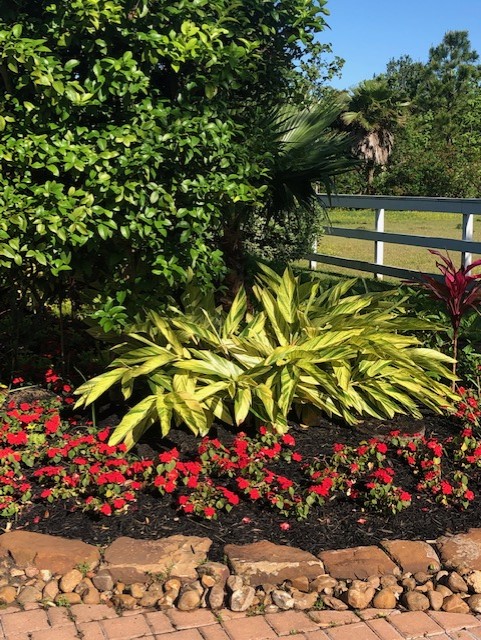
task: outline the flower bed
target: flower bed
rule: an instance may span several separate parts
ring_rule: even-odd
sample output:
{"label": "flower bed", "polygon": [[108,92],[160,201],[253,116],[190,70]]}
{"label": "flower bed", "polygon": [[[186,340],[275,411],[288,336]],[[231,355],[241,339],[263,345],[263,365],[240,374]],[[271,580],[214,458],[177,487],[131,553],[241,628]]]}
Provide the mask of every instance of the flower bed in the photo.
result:
{"label": "flower bed", "polygon": [[[135,453],[127,453],[123,444],[111,446],[107,442],[111,431],[60,419],[59,404],[47,405],[9,401],[4,405],[0,418],[0,515],[9,520],[13,518],[36,525],[44,518],[41,508],[53,511],[61,505],[63,511],[93,514],[94,520],[106,516],[127,517],[131,511],[137,519],[144,499],[167,508],[169,517],[191,521],[222,519],[239,511],[238,521],[248,526],[270,510],[278,528],[286,535],[302,521],[332,513],[336,503],[340,511],[350,509],[358,525],[367,525],[377,512],[382,518],[393,517],[413,505],[425,511],[437,503],[452,513],[465,511],[475,499],[481,480],[481,440],[478,434],[480,412],[475,392],[462,389],[456,415],[445,423],[443,435],[426,434],[415,438],[403,436],[401,426],[386,437],[361,439],[348,429],[337,429],[336,441],[326,436],[319,451],[312,446],[327,433],[314,427],[307,431],[297,428],[284,435],[261,428],[257,434],[223,434],[222,438],[191,439],[188,446],[169,446],[169,441],[160,442],[162,450],[143,457]],[[148,520],[151,513],[142,513]]]}

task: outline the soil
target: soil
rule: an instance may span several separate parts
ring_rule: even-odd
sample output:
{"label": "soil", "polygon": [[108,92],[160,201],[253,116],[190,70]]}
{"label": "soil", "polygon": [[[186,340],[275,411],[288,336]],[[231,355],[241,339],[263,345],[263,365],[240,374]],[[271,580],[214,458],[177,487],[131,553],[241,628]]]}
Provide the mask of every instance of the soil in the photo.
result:
{"label": "soil", "polygon": [[[219,513],[219,520],[203,520],[177,512],[172,496],[161,497],[157,494],[140,494],[137,502],[126,515],[106,517],[70,510],[63,501],[47,506],[35,506],[12,523],[12,529],[22,529],[72,538],[80,538],[89,543],[104,545],[121,536],[152,539],[178,534],[204,536],[212,538],[211,559],[223,561],[223,546],[228,543],[244,544],[266,539],[278,544],[288,544],[316,554],[323,550],[374,544],[384,539],[432,540],[445,533],[457,533],[480,525],[481,513],[480,502],[475,500],[468,510],[462,511],[440,505],[427,495],[416,495],[416,479],[403,463],[392,459],[391,463],[396,471],[396,483],[414,495],[412,506],[396,515],[364,511],[362,506],[343,496],[338,496],[321,507],[313,507],[307,520],[300,521],[280,515],[262,505],[243,502],[229,513]],[[455,433],[459,427],[446,417],[427,415],[420,421],[402,417],[387,422],[365,421],[360,429],[350,428],[323,420],[320,425],[306,429],[292,424],[290,433],[296,438],[295,450],[308,457],[330,453],[334,442],[356,444],[377,433],[382,434],[395,429],[414,432],[425,430],[426,435],[443,439]],[[193,451],[197,441],[192,434],[173,429],[168,440],[156,441],[154,433],[138,446],[138,452],[145,457],[152,457],[156,452],[176,446],[183,452]],[[293,479],[293,469],[286,463],[280,463],[274,470]],[[218,427],[215,436],[226,442],[232,435]],[[481,481],[474,479],[470,486],[478,497],[481,493]],[[281,530],[280,525],[288,521],[291,527],[287,531]]]}

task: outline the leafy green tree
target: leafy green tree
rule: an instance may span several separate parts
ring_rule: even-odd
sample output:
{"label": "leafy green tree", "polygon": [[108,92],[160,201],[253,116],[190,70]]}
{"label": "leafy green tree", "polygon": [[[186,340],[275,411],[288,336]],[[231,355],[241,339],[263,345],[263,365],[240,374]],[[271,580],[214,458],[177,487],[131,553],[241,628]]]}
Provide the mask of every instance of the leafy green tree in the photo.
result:
{"label": "leafy green tree", "polygon": [[362,160],[365,173],[367,193],[373,193],[374,178],[377,170],[385,168],[388,162],[394,146],[394,131],[404,120],[407,108],[409,103],[402,99],[390,88],[385,80],[381,79],[365,80],[353,89],[348,110],[342,114],[341,121],[352,134],[354,139],[353,152]]}
{"label": "leafy green tree", "polygon": [[414,62],[408,55],[390,61],[382,78],[395,90],[403,92],[411,101],[411,110],[405,126],[399,130],[388,171],[378,177],[375,183],[377,188],[386,193],[455,197],[478,197],[481,186],[481,158],[479,139],[481,128],[481,107],[480,67],[477,53],[472,49],[467,31],[455,31],[446,33],[440,44],[430,49],[428,63]]}
{"label": "leafy green tree", "polygon": [[472,48],[468,31],[450,31],[445,34],[440,44],[430,48],[427,63],[415,61],[408,55],[404,55],[397,59],[391,59],[386,66],[386,72],[377,77],[385,80],[392,89],[400,93],[404,93],[413,104],[414,112],[441,111],[452,111],[453,107],[463,104],[465,97],[471,93],[473,89],[478,89],[481,78],[481,66],[478,62],[480,56]]}
{"label": "leafy green tree", "polygon": [[122,303],[136,310],[140,304],[158,305],[167,292],[186,281],[190,268],[194,268],[199,281],[209,285],[224,272],[225,233],[239,211],[250,212],[264,205],[274,159],[270,136],[265,136],[266,115],[288,100],[292,90],[291,69],[301,60],[310,42],[324,28],[325,0],[284,0],[270,4],[260,1],[200,0],[193,2],[162,0],[54,0],[48,3],[25,0],[0,0],[0,208],[0,264],[5,279],[24,292],[32,288],[40,298],[53,294],[55,280],[71,297],[82,288],[97,305]]}

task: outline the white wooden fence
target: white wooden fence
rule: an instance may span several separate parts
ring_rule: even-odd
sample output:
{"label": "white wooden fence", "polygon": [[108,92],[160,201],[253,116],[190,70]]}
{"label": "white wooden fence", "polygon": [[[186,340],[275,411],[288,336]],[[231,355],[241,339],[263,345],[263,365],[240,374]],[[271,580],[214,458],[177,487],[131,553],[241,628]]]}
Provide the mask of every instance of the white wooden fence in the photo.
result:
{"label": "white wooden fence", "polygon": [[[481,214],[481,199],[440,198],[381,196],[332,195],[320,194],[319,199],[322,206],[328,208],[374,209],[374,230],[349,229],[329,226],[325,228],[325,233],[333,236],[374,241],[374,263],[317,253],[317,245],[313,248],[313,252],[305,257],[310,263],[311,268],[315,269],[318,262],[376,274],[377,279],[382,279],[384,275],[404,279],[410,279],[418,274],[417,271],[384,265],[384,242],[389,243],[454,251],[461,252],[463,265],[467,266],[472,262],[472,253],[481,253],[481,242],[473,242],[474,216]],[[462,238],[458,239],[391,233],[384,232],[385,211],[423,211],[462,215]],[[406,218],[406,228],[410,227],[408,218]]]}

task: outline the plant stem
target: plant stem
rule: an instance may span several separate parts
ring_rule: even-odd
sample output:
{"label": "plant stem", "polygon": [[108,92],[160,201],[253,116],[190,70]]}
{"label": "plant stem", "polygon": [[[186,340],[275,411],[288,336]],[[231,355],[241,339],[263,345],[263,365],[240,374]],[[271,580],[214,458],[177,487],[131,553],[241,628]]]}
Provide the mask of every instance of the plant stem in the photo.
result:
{"label": "plant stem", "polygon": [[[457,370],[457,366],[458,344],[458,329],[453,327],[453,358],[454,360],[452,368],[452,372],[454,376],[456,376]],[[454,379],[452,382],[452,390],[454,393],[456,385],[456,381]]]}

